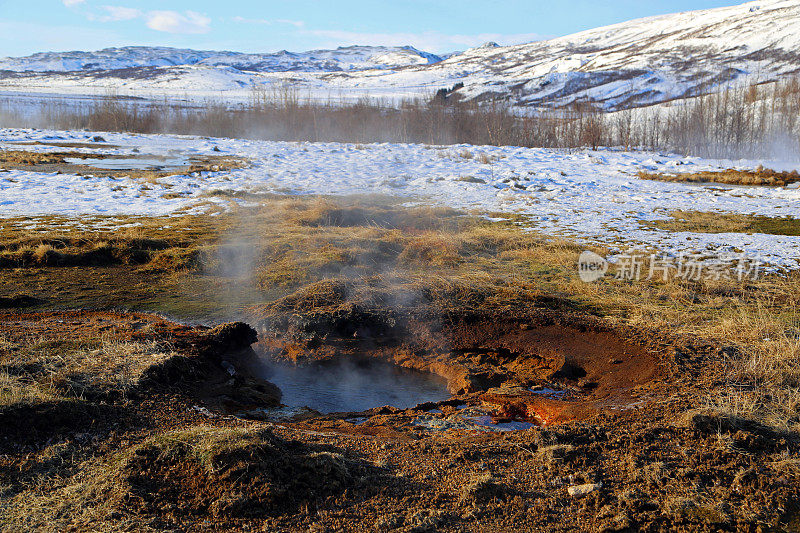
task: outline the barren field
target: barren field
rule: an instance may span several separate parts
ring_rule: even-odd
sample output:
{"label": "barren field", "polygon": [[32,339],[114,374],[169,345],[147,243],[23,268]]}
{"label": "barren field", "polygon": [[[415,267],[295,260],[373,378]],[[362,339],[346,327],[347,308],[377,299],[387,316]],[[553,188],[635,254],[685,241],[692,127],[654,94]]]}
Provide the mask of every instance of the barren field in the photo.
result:
{"label": "barren field", "polygon": [[[202,168],[163,168],[150,182],[119,170],[39,169],[43,152],[60,164],[88,146],[48,146],[29,161],[7,151],[2,163],[16,179],[77,180],[129,187],[143,183],[155,190],[154,205],[166,205],[164,183],[182,191],[170,213],[136,212],[131,202],[110,213],[99,208],[5,215],[0,223],[0,528],[5,531],[534,531],[799,530],[798,384],[800,280],[787,251],[784,263],[757,276],[626,276],[623,259],[611,263],[607,276],[587,284],[578,275],[579,255],[588,250],[605,257],[619,252],[620,242],[580,240],[536,224],[529,212],[488,211],[363,188],[360,194],[305,194],[233,186],[242,172],[277,173],[256,152],[209,154]],[[733,212],[721,215],[665,203],[668,217],[630,222],[668,237],[717,235],[716,219],[729,234],[750,235],[769,252],[778,249],[770,239],[797,239],[793,217]],[[452,180],[471,195],[488,183]],[[78,185],[69,182],[64,201],[79,205]],[[656,259],[642,256],[645,274]]]}

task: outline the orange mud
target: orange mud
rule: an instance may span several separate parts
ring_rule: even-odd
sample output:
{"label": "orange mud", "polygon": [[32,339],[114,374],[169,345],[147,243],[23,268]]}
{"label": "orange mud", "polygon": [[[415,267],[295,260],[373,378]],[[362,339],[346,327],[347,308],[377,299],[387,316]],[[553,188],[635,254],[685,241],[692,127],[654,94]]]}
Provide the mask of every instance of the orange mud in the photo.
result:
{"label": "orange mud", "polygon": [[[406,316],[392,322],[399,325],[390,329],[377,327],[367,320],[342,328],[342,316],[336,317],[336,328],[348,334],[342,335],[337,331],[324,332],[324,320],[316,315],[314,326],[316,333],[310,340],[298,342],[298,335],[262,333],[257,349],[271,357],[309,363],[341,358],[366,359],[377,358],[403,367],[436,374],[446,378],[450,392],[470,405],[484,405],[492,409],[497,419],[526,421],[544,425],[586,418],[598,413],[618,413],[669,394],[663,380],[667,374],[663,356],[670,346],[663,342],[655,344],[644,335],[618,333],[585,318],[543,313],[522,318],[480,313],[448,314],[435,320],[425,316]],[[538,388],[553,389],[555,398],[531,391]],[[382,331],[378,336],[365,333],[371,331]]]}

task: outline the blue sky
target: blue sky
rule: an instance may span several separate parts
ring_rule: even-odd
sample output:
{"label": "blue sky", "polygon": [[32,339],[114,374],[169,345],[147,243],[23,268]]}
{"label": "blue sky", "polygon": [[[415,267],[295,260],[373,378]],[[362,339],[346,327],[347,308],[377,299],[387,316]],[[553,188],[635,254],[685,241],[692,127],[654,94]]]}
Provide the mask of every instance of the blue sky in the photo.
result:
{"label": "blue sky", "polygon": [[287,49],[294,51],[360,44],[412,45],[431,52],[460,50],[492,40],[506,45],[562,35],[644,16],[730,5],[737,1],[631,0],[447,0],[295,0],[291,1],[225,0],[0,0],[0,56],[17,56],[43,51],[90,50],[113,46],[152,45],[259,52]]}

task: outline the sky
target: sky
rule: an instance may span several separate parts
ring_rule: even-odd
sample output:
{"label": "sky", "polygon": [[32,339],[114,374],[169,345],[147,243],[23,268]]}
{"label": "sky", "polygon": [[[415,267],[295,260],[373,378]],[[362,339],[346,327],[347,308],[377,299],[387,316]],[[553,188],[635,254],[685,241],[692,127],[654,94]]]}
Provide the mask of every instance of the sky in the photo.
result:
{"label": "sky", "polygon": [[380,45],[410,45],[422,50],[439,53],[462,50],[490,41],[505,45],[544,39],[646,16],[732,5],[736,0],[456,0],[279,0],[0,0],[0,56],[18,56],[47,51],[92,50],[116,46],[167,46],[205,50],[229,50],[246,52],[301,51],[357,44]]}

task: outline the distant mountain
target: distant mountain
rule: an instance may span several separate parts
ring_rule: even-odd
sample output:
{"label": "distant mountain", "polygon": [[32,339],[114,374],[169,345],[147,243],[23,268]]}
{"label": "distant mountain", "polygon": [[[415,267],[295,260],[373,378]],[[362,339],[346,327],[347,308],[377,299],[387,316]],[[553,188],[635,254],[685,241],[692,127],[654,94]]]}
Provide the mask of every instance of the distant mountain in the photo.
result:
{"label": "distant mountain", "polygon": [[610,110],[644,106],[710,92],[741,83],[771,81],[787,75],[800,74],[800,0],[761,0],[736,6],[652,17],[595,29],[560,38],[516,46],[499,46],[493,42],[456,54],[438,56],[407,47],[380,47],[358,46],[298,53],[249,54],[137,47],[107,49],[96,52],[43,53],[23,58],[0,59],[0,90],[36,93],[99,94],[112,90],[120,94],[143,96],[166,95],[194,98],[245,99],[253,87],[291,86],[312,98],[356,98],[367,96],[388,99],[429,96],[439,89],[459,85],[458,93],[464,100],[498,98],[519,107],[555,107],[583,101]]}
{"label": "distant mountain", "polygon": [[255,54],[221,51],[200,51],[162,47],[134,47],[110,48],[94,52],[75,51],[38,53],[27,57],[0,59],[0,69],[19,73],[26,72],[53,73],[107,71],[146,67],[197,66],[229,66],[241,71],[264,72],[284,72],[288,71],[315,72],[356,71],[370,69],[432,64],[441,61],[441,57],[409,47],[349,46],[331,50],[316,50],[299,53],[284,51],[273,53]]}

